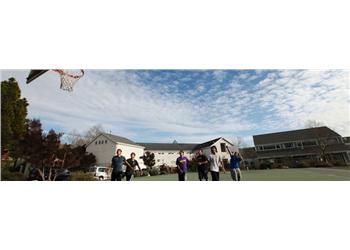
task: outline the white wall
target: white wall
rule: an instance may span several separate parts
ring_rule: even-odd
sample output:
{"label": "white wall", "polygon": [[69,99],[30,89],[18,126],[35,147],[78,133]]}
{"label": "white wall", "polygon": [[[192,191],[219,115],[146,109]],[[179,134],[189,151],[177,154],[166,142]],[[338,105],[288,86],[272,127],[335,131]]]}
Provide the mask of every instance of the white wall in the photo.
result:
{"label": "white wall", "polygon": [[[155,162],[156,160],[155,166],[160,166],[158,165],[166,164],[171,167],[175,167],[176,165],[176,160],[179,156],[179,150],[144,150],[149,152],[154,153],[155,157]],[[184,154],[190,161],[193,156],[192,152],[189,150],[185,150],[184,153]]]}
{"label": "white wall", "polygon": [[221,143],[225,143],[225,146],[228,146],[230,150],[232,153],[237,152],[238,152],[238,147],[236,146],[232,146],[232,144],[230,144],[225,140],[222,137],[221,139],[217,141],[217,142],[210,146],[205,148],[202,148],[203,152],[207,157],[211,154],[211,149],[210,151],[211,146],[216,146],[217,150],[218,150],[218,154],[220,155],[223,160],[226,159],[229,161],[230,160],[230,156],[226,148],[224,153],[223,151],[222,153],[221,148]]}
{"label": "white wall", "polygon": [[112,158],[115,153],[118,150],[116,149],[121,149],[122,151],[122,155],[127,159],[131,157],[132,156],[130,156],[132,152],[136,154],[135,158],[138,162],[141,168],[145,168],[143,166],[143,160],[139,158],[142,157],[144,153],[144,147],[140,146],[129,145],[120,143],[117,143],[116,147],[115,145],[115,150],[113,154],[110,158]]}
{"label": "white wall", "polygon": [[[116,151],[118,148],[122,149],[122,154],[126,159],[130,158],[130,155],[133,151],[136,155],[136,158],[138,161],[141,167],[143,166],[143,160],[139,158],[141,157],[139,156],[143,156],[143,147],[141,146],[137,146],[119,143],[117,144],[109,139],[103,135],[99,135],[93,142],[89,144],[86,150],[88,153],[92,153],[96,156],[96,160],[98,165],[109,166],[111,165],[111,160],[114,155],[115,155]],[[99,141],[103,141],[103,144],[98,144]]]}
{"label": "white wall", "polygon": [[[116,144],[103,135],[100,135],[93,141],[89,144],[86,150],[89,153],[95,154],[97,163],[99,165],[109,166],[111,164],[111,160],[114,154]],[[103,141],[103,144],[98,144],[99,141]],[[97,146],[96,144],[95,142],[97,142]],[[107,143],[104,142],[108,141],[107,142]]]}

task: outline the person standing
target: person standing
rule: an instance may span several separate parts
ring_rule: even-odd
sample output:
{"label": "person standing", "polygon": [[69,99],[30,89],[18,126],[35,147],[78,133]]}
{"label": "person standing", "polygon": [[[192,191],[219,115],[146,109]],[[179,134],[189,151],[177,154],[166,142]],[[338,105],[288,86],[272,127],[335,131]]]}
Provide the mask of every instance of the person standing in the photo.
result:
{"label": "person standing", "polygon": [[[217,154],[217,150],[216,146],[212,146],[211,149],[211,153],[209,157],[210,169],[212,180],[213,181],[219,181],[220,179],[219,173],[220,171],[220,167],[223,167],[223,165],[221,157]],[[225,168],[224,171],[225,173]]]}
{"label": "person standing", "polygon": [[132,177],[134,174],[135,167],[137,166],[140,172],[142,172],[142,171],[139,165],[137,160],[135,158],[136,155],[133,151],[130,156],[132,158],[127,159],[126,163],[127,162],[128,163],[126,169],[125,175],[126,177],[126,181],[130,181]]}
{"label": "person standing", "polygon": [[184,156],[184,151],[182,150],[178,153],[181,155],[177,158],[176,162],[178,173],[178,180],[181,181],[185,181],[186,179],[186,175],[188,168],[189,164],[189,160],[188,158]]}
{"label": "person standing", "polygon": [[200,149],[196,158],[198,171],[198,176],[200,181],[204,180],[203,179],[206,181],[208,181],[208,158],[203,154],[203,150],[201,149]]}
{"label": "person standing", "polygon": [[241,155],[239,154],[241,153],[234,152],[234,154],[231,153],[228,147],[227,148],[227,149],[229,153],[231,158],[230,159],[230,168],[231,176],[234,181],[240,181],[242,177],[241,171],[240,168],[240,162],[243,160]]}
{"label": "person standing", "polygon": [[111,181],[122,181],[123,175],[123,165],[127,165],[125,157],[120,154],[122,154],[122,150],[121,149],[117,149],[116,155],[112,157],[112,168]]}

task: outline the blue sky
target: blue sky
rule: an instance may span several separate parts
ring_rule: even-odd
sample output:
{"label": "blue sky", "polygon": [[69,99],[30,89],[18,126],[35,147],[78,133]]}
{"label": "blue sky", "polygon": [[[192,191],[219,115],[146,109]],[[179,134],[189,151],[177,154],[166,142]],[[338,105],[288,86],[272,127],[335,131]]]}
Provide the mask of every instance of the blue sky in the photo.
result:
{"label": "blue sky", "polygon": [[171,142],[175,139],[179,142],[202,142],[221,136],[232,139],[238,136],[243,138],[248,145],[252,145],[252,135],[257,134],[303,128],[308,120],[315,120],[323,123],[345,136],[350,134],[349,109],[349,72],[340,70],[86,70],[86,74],[77,84],[72,93],[59,90],[59,79],[56,73],[50,71],[29,85],[24,83],[29,70],[3,70],[1,80],[14,77],[19,81],[22,94],[29,102],[29,117],[40,118],[46,130],[51,128],[66,133],[83,132],[93,125],[102,125],[107,131],[141,142]]}

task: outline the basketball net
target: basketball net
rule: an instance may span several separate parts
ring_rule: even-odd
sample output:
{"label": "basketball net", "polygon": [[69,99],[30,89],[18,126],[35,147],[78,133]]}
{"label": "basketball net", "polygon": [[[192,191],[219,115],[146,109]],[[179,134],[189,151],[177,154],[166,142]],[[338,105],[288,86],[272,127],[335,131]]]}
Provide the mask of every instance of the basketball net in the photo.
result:
{"label": "basketball net", "polygon": [[63,70],[59,69],[61,70],[52,70],[56,72],[60,75],[61,83],[60,87],[62,90],[69,91],[73,91],[73,88],[75,84],[84,74],[84,70]]}

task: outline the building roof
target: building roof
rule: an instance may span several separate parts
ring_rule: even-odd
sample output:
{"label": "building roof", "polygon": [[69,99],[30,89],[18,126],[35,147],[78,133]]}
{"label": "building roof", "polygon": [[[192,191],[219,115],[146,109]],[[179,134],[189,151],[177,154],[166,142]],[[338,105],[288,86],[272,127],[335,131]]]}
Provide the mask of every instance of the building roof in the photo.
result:
{"label": "building roof", "polygon": [[185,143],[187,144],[181,143],[139,143],[137,144],[141,145],[145,147],[145,150],[191,150],[191,151],[199,144],[195,144]]}
{"label": "building roof", "polygon": [[208,147],[215,143],[223,137],[220,137],[215,139],[199,144],[198,143],[194,149],[199,149]]}
{"label": "building roof", "polygon": [[[137,143],[140,145],[144,146],[146,150],[192,150],[190,151],[198,150],[204,148],[209,147],[215,143],[223,137],[221,137],[214,139],[200,144],[188,143]],[[223,138],[224,140],[228,142],[228,141]]]}
{"label": "building roof", "polygon": [[248,147],[246,148],[240,148],[239,151],[243,158],[255,158],[257,157],[257,153],[255,149],[255,147]]}
{"label": "building roof", "polygon": [[106,133],[102,133],[104,136],[108,138],[112,141],[116,143],[123,143],[133,145],[140,146],[142,145],[140,145],[135,142],[128,139],[127,138],[115,135]]}
{"label": "building roof", "polygon": [[[303,155],[321,154],[322,152],[319,146],[314,146],[312,147],[306,147],[303,149],[299,148],[289,149],[280,150],[262,151],[256,151],[258,158],[270,158],[285,157]],[[349,145],[341,144],[332,144],[334,145],[330,145],[326,148],[325,153],[333,153],[350,151],[350,147]]]}
{"label": "building roof", "polygon": [[339,137],[340,135],[327,127],[323,126],[324,127],[311,128],[296,130],[281,132],[265,134],[257,135],[253,135],[254,145],[269,144],[281,142],[297,141],[302,140],[306,140],[318,138],[323,137],[323,138],[332,137]]}
{"label": "building roof", "polygon": [[105,136],[107,138],[113,142],[117,144],[117,143],[121,143],[133,145],[138,146],[142,146],[124,137],[119,136],[111,134],[105,133],[101,133],[98,135],[85,146],[87,146],[93,142],[97,138],[101,135]]}

